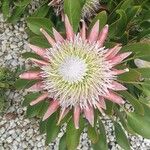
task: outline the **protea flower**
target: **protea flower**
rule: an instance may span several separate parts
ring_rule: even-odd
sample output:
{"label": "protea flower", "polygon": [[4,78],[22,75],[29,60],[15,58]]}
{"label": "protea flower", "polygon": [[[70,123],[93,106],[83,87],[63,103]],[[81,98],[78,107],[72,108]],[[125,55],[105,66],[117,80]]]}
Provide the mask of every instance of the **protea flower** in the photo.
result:
{"label": "protea flower", "polygon": [[[82,18],[89,18],[94,15],[99,8],[100,8],[100,5],[99,0],[86,0],[84,5],[82,9]],[[51,0],[51,3],[50,1],[49,6],[53,6],[55,9],[56,15],[60,14],[62,12],[63,8],[63,4],[64,0]]]}
{"label": "protea flower", "polygon": [[60,115],[58,122],[59,123],[66,114],[73,109],[73,114],[75,127],[79,129],[79,117],[82,112],[85,116],[85,117],[93,127],[94,123],[94,109],[98,108],[99,111],[103,112],[103,109],[106,109],[105,103],[105,99],[106,99],[118,104],[124,104],[124,100],[115,92],[121,90],[126,90],[126,88],[117,81],[117,76],[127,71],[127,69],[123,70],[118,70],[113,67],[121,63],[124,59],[130,55],[130,52],[123,53],[119,54],[118,53],[121,48],[119,44],[109,49],[105,49],[103,45],[108,33],[108,25],[105,25],[103,29],[99,33],[99,21],[97,21],[87,36],[85,24],[83,21],[82,27],[79,34],[75,34],[67,16],[65,16],[66,37],[61,36],[53,27],[54,39],[42,28],[41,31],[47,39],[50,44],[51,44],[51,48],[45,49],[33,45],[29,45],[32,50],[44,59],[42,60],[32,59],[32,61],[38,65],[42,69],[39,71],[29,71],[24,73],[20,75],[20,78],[30,80],[34,79],[38,80],[37,83],[32,86],[26,90],[35,92],[40,91],[42,92],[41,96],[36,99],[37,100],[32,101],[30,105],[34,105],[46,99],[49,99],[49,106],[43,118],[43,121],[49,117],[60,107],[61,110]]}

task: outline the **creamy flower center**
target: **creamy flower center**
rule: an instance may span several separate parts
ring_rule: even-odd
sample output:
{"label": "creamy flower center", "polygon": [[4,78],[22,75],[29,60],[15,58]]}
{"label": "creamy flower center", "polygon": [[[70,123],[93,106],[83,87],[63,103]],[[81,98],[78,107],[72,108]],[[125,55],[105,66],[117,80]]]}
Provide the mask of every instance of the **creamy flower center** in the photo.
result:
{"label": "creamy flower center", "polygon": [[60,74],[66,82],[67,81],[73,83],[73,82],[77,82],[82,81],[82,80],[86,74],[87,69],[87,65],[84,60],[83,60],[78,57],[74,56],[70,56],[66,57],[60,65],[59,69],[58,69]]}

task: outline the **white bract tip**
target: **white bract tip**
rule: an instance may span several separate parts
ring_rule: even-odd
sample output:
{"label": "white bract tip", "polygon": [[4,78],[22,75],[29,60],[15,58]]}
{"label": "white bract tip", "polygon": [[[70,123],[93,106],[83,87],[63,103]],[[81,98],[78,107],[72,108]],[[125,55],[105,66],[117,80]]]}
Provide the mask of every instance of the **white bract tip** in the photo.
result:
{"label": "white bract tip", "polygon": [[125,72],[129,72],[129,69],[127,68],[123,70],[127,71]]}

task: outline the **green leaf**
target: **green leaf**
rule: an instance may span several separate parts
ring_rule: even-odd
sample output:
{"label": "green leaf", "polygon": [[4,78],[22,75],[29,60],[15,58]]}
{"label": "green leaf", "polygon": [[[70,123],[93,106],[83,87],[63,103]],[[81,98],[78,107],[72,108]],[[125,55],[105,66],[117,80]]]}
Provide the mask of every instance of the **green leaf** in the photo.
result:
{"label": "green leaf", "polygon": [[120,9],[127,10],[127,8],[131,7],[133,4],[133,0],[125,0],[124,2],[120,7]]}
{"label": "green leaf", "polygon": [[114,103],[108,100],[106,102],[106,110],[104,110],[107,115],[112,115],[114,112],[113,107],[114,109]]}
{"label": "green leaf", "polygon": [[137,68],[136,71],[138,71],[141,75],[142,78],[150,78],[150,68]]}
{"label": "green leaf", "polygon": [[150,35],[150,29],[149,28],[147,29],[143,29],[143,31],[142,31],[138,34],[137,41],[139,41],[143,38],[144,38],[149,35]]}
{"label": "green leaf", "polygon": [[116,4],[114,0],[110,0],[106,2],[108,2],[107,6],[108,4],[108,9],[111,10],[115,9]]}
{"label": "green leaf", "polygon": [[24,106],[28,106],[29,105],[31,101],[36,99],[42,94],[38,93],[30,93],[24,96],[24,100],[22,104]]}
{"label": "green leaf", "polygon": [[129,72],[127,72],[118,76],[118,80],[125,83],[129,83],[139,81],[141,77],[141,74],[134,69],[129,69]]}
{"label": "green leaf", "polygon": [[74,127],[74,123],[72,117],[68,123],[66,131],[66,141],[68,150],[76,150],[77,147],[79,143],[81,132],[83,131],[84,125],[83,118],[80,117],[80,127],[81,128],[77,129]]}
{"label": "green leaf", "polygon": [[4,18],[8,18],[10,14],[9,11],[10,0],[3,0],[2,3],[2,11]]}
{"label": "green leaf", "polygon": [[130,148],[131,150],[130,145],[125,133],[124,132],[124,131],[120,125],[119,123],[115,122],[114,121],[115,132],[116,140],[119,145],[125,150],[130,150]]}
{"label": "green leaf", "polygon": [[140,88],[141,91],[143,91],[143,94],[148,98],[144,98],[144,102],[146,102],[146,104],[147,104],[149,96],[150,96],[150,86],[144,85],[140,86],[137,87]]}
{"label": "green leaf", "polygon": [[106,40],[105,47],[107,48],[111,48],[115,46],[116,44],[116,42],[107,42]]}
{"label": "green leaf", "polygon": [[41,134],[47,133],[46,132],[46,126],[47,120],[43,121],[41,120],[39,124],[40,135]]}
{"label": "green leaf", "polygon": [[37,115],[37,117],[41,118],[41,116],[42,118],[48,108],[49,104],[49,101],[44,100],[43,104],[42,104],[40,109]]}
{"label": "green leaf", "polygon": [[93,149],[96,150],[108,150],[108,147],[107,142],[105,129],[103,124],[101,120],[99,118],[99,131],[100,129],[99,134],[99,140],[96,142],[98,143],[92,144]]}
{"label": "green leaf", "polygon": [[74,32],[76,32],[78,29],[81,16],[81,9],[82,9],[81,5],[81,1],[79,0],[73,1],[75,0],[64,0],[64,11],[65,13],[68,17],[71,23],[71,24],[73,27]]}
{"label": "green leaf", "polygon": [[133,43],[125,46],[120,50],[124,52],[126,51],[130,51],[135,53],[135,56],[133,57],[145,60],[150,61],[150,44],[148,43],[141,43],[137,42],[139,43]]}
{"label": "green leaf", "polygon": [[53,113],[55,114],[51,114],[53,115],[49,117],[47,121],[46,128],[46,144],[48,144],[54,140],[57,136],[59,132],[60,128],[61,127],[57,126],[57,113]]}
{"label": "green leaf", "polygon": [[120,37],[119,36],[118,42],[122,43],[122,45],[126,45],[127,44],[129,39],[129,35],[128,32],[125,31],[123,35]]}
{"label": "green leaf", "polygon": [[128,124],[126,120],[126,113],[122,111],[119,111],[117,107],[116,106],[114,110],[116,111],[115,112],[119,118],[122,125],[126,131],[134,135],[137,135],[135,133]]}
{"label": "green leaf", "polygon": [[[26,34],[27,32],[28,37],[31,37],[38,36],[30,30],[28,26],[25,30]],[[41,35],[40,36],[41,38]]]}
{"label": "green leaf", "polygon": [[96,128],[91,126],[92,125],[88,125],[88,133],[87,131],[88,136],[92,143],[96,143],[98,140],[98,134]]}
{"label": "green leaf", "polygon": [[100,26],[99,25],[100,29],[101,30],[107,22],[107,15],[106,11],[100,11],[102,12],[98,13],[92,21],[89,28],[90,30],[94,24],[95,24],[97,20],[99,20]]}
{"label": "green leaf", "polygon": [[32,0],[21,0],[23,1],[19,1],[15,3],[16,6],[14,8],[12,14],[8,19],[8,22],[15,23],[20,19],[21,15],[23,15],[23,13],[24,13],[26,8],[31,1]]}
{"label": "green leaf", "polygon": [[1,82],[0,83],[0,89],[3,89],[1,88],[5,89],[9,88],[9,84]]}
{"label": "green leaf", "polygon": [[26,6],[32,1],[30,0],[22,0],[20,1],[14,2],[15,5],[21,7]]}
{"label": "green leaf", "polygon": [[35,53],[29,52],[24,52],[26,53],[22,53],[22,57],[25,59],[31,58],[40,59],[41,59],[41,57]]}
{"label": "green leaf", "polygon": [[150,126],[150,121],[149,116],[142,116],[135,113],[127,113],[127,120],[130,127],[138,134],[144,137],[145,138],[150,139],[150,128],[149,130]]}
{"label": "green leaf", "polygon": [[64,134],[60,140],[59,146],[59,150],[67,150],[66,139],[66,134]]}
{"label": "green leaf", "polygon": [[10,16],[7,21],[14,24],[15,23],[18,21],[25,10],[26,8],[26,6],[20,7],[16,6],[13,10],[12,14],[14,14]]}
{"label": "green leaf", "polygon": [[19,79],[15,82],[15,85],[14,85],[16,89],[20,90],[21,89],[29,88],[30,87],[38,81],[33,80],[29,80]]}
{"label": "green leaf", "polygon": [[[150,22],[147,20],[142,20],[142,22],[140,22],[140,27],[143,29],[149,29],[150,27]],[[148,14],[150,12],[149,10]]]}
{"label": "green leaf", "polygon": [[120,9],[121,10],[117,10],[116,12],[119,16],[118,20],[117,18],[115,22],[110,25],[109,30],[109,36],[112,38],[114,38],[114,36],[122,36],[124,33],[126,29],[127,21],[127,17],[125,11],[124,11]]}
{"label": "green leaf", "polygon": [[27,20],[27,24],[30,30],[36,34],[39,35],[41,35],[40,28],[42,28],[48,32],[48,33],[52,35],[52,29],[53,25],[51,21],[50,20],[50,19],[39,17],[28,17]]}
{"label": "green leaf", "polygon": [[141,101],[139,101],[133,96],[128,92],[126,91],[122,91],[120,92],[123,97],[128,101],[131,103],[135,110],[135,112],[141,115],[144,115],[144,109],[141,103],[139,102]]}
{"label": "green leaf", "polygon": [[115,0],[111,0],[108,5],[109,8],[111,12],[109,16],[108,21],[110,23],[114,20],[115,20],[117,13],[116,15],[116,10],[118,10],[124,2],[125,1],[120,1],[119,5],[118,3],[116,7],[116,5],[114,1]]}
{"label": "green leaf", "polygon": [[148,117],[149,121],[150,120],[150,116],[149,118],[150,114],[150,104],[148,105],[143,103],[144,111],[144,113],[145,111],[144,116]]}
{"label": "green leaf", "polygon": [[37,9],[32,15],[31,17],[45,17],[46,16],[48,12],[50,7],[46,4],[48,3],[45,4]]}
{"label": "green leaf", "polygon": [[72,111],[69,111],[60,122],[59,126],[60,124],[60,126],[64,124],[65,123],[69,123],[67,122],[71,120],[70,119],[72,116]]}
{"label": "green leaf", "polygon": [[3,112],[4,109],[6,104],[5,102],[5,98],[0,95],[1,96],[0,99],[0,116],[2,111]]}
{"label": "green leaf", "polygon": [[127,16],[127,20],[128,24],[132,19],[133,21],[133,19],[136,15],[138,13],[141,11],[141,6],[132,6],[134,7],[130,7],[129,10],[128,8],[126,12]]}
{"label": "green leaf", "polygon": [[40,36],[34,36],[29,39],[29,40],[31,44],[38,46],[42,48],[49,48],[50,46],[50,45],[46,39]]}
{"label": "green leaf", "polygon": [[28,106],[26,113],[26,115],[28,118],[32,118],[33,117],[38,116],[41,110],[42,108],[43,110],[43,104],[45,107],[45,101],[43,101],[37,104],[32,106]]}

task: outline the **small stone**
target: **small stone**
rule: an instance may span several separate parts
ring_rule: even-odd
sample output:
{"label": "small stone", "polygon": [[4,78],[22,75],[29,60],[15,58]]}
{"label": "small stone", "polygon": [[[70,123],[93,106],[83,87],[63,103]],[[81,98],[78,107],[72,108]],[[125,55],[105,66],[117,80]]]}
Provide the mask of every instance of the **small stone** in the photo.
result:
{"label": "small stone", "polygon": [[5,128],[3,127],[1,128],[0,129],[0,135],[1,135],[5,132]]}
{"label": "small stone", "polygon": [[33,150],[38,150],[37,147],[34,147]]}
{"label": "small stone", "polygon": [[22,146],[23,148],[27,148],[27,144],[24,142],[23,141]]}
{"label": "small stone", "polygon": [[110,141],[114,141],[114,136],[111,136],[109,137]]}
{"label": "small stone", "polygon": [[15,131],[13,130],[9,130],[9,132],[7,132],[11,135],[15,133]]}
{"label": "small stone", "polygon": [[13,139],[16,139],[17,138],[17,134],[15,133],[11,135]]}
{"label": "small stone", "polygon": [[82,137],[84,139],[88,138],[87,137],[87,133],[84,133]]}
{"label": "small stone", "polygon": [[29,135],[32,135],[33,133],[33,129],[29,129],[28,131]]}
{"label": "small stone", "polygon": [[61,131],[58,135],[59,139],[60,138],[62,137],[64,133],[62,132]]}
{"label": "small stone", "polygon": [[37,145],[38,148],[42,147],[42,143],[40,141]]}
{"label": "small stone", "polygon": [[18,147],[14,145],[12,148],[14,150],[18,150]]}
{"label": "small stone", "polygon": [[21,142],[21,141],[20,137],[17,137],[16,140],[17,142]]}
{"label": "small stone", "polygon": [[13,141],[12,137],[9,137],[5,140],[9,143],[11,143]]}
{"label": "small stone", "polygon": [[15,67],[16,66],[19,64],[15,61],[12,61],[11,65]]}
{"label": "small stone", "polygon": [[5,119],[8,120],[12,120],[16,119],[17,115],[18,114],[12,113],[8,113],[6,114],[5,115]]}
{"label": "small stone", "polygon": [[36,139],[38,141],[42,140],[41,139],[41,136],[37,136]]}
{"label": "small stone", "polygon": [[88,150],[89,148],[84,146],[82,149],[83,150]]}
{"label": "small stone", "polygon": [[6,56],[5,59],[7,60],[11,60],[12,58],[12,56],[10,54]]}
{"label": "small stone", "polygon": [[20,42],[18,43],[18,47],[22,46],[23,44],[24,43]]}
{"label": "small stone", "polygon": [[11,43],[10,48],[13,49],[17,48],[17,46],[12,44]]}
{"label": "small stone", "polygon": [[1,56],[5,53],[2,52],[0,52],[0,56]]}

